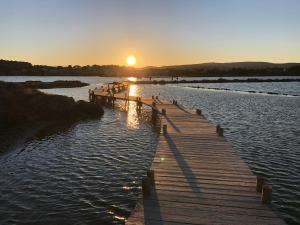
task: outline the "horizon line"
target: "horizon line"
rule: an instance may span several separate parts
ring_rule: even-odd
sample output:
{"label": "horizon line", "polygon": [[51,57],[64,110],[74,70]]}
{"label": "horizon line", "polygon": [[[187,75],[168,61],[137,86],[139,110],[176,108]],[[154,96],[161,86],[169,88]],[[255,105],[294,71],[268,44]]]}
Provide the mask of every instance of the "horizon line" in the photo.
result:
{"label": "horizon line", "polygon": [[214,61],[204,62],[195,63],[181,64],[175,64],[161,65],[157,66],[151,65],[141,67],[135,66],[130,66],[123,64],[85,64],[87,65],[79,64],[52,65],[50,64],[34,64],[28,61],[21,60],[7,59],[1,58],[0,60],[7,61],[16,62],[20,62],[29,63],[33,66],[39,66],[60,67],[66,67],[71,66],[73,67],[78,66],[82,67],[87,66],[116,66],[132,68],[138,69],[142,69],[150,67],[154,67],[158,68],[167,67],[186,66],[192,65],[211,64],[224,64],[243,63],[263,63],[279,65],[282,64],[300,64],[300,62],[281,62],[261,61],[257,61],[253,60],[245,61],[228,61],[218,62]]}

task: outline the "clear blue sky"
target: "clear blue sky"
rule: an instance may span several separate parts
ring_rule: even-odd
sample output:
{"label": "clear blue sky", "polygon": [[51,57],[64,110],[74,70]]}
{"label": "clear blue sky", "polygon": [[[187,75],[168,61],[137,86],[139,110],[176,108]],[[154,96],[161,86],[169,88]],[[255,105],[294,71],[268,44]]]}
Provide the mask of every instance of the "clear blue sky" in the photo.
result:
{"label": "clear blue sky", "polygon": [[300,0],[104,0],[0,0],[0,58],[6,59],[30,61],[34,64],[63,65],[110,64],[125,64],[126,56],[131,54],[137,57],[137,66],[185,64],[207,62],[254,61],[289,62],[300,62]]}

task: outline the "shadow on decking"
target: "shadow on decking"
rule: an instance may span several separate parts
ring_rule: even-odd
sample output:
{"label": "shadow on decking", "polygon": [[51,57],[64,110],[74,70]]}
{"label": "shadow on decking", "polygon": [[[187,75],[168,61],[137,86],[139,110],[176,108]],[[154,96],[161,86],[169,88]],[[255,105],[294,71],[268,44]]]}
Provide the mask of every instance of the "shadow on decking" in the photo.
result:
{"label": "shadow on decking", "polygon": [[[147,225],[165,225],[164,218],[163,218],[160,204],[156,190],[155,183],[152,188],[151,193],[149,196],[145,196],[143,199],[144,224]],[[170,150],[173,154],[183,174],[184,175],[188,185],[189,185],[191,189],[197,198],[201,198],[202,197],[202,193],[200,189],[196,183],[195,184],[196,177],[178,149],[172,138],[167,134],[164,136],[166,140]]]}
{"label": "shadow on decking", "polygon": [[174,124],[170,118],[169,119],[167,115],[166,115],[164,116],[168,123],[174,128],[176,132],[180,133],[181,132],[179,128]]}
{"label": "shadow on decking", "polygon": [[198,198],[201,198],[202,196],[202,192],[199,187],[197,183],[195,183],[195,182],[197,178],[190,167],[188,163],[187,163],[182,155],[178,149],[176,145],[172,139],[169,134],[165,134],[165,138],[169,147],[169,148],[177,162],[191,189]]}
{"label": "shadow on decking", "polygon": [[152,224],[159,225],[164,225],[164,223],[162,215],[158,198],[156,191],[155,185],[154,185],[151,192],[150,196],[146,196],[143,200],[144,214],[144,224],[147,225],[154,225]]}
{"label": "shadow on decking", "polygon": [[178,108],[183,111],[189,114],[190,114],[192,113],[188,111],[181,106],[179,105],[177,105]]}

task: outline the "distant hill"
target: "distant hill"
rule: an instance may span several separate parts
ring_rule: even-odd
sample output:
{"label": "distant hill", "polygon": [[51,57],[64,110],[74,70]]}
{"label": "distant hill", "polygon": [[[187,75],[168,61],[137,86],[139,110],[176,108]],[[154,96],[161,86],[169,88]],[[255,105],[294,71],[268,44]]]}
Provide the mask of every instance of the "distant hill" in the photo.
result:
{"label": "distant hill", "polygon": [[265,62],[242,62],[220,63],[207,63],[184,65],[176,65],[157,67],[152,66],[141,68],[137,68],[114,65],[97,65],[77,66],[79,65],[72,66],[70,65],[65,67],[61,66],[31,65],[31,63],[14,61],[0,60],[0,76],[16,76],[21,75],[44,76],[138,76],[142,77],[185,76],[192,76],[196,77],[205,76],[296,76],[294,75],[300,76],[300,63],[285,63],[281,64]]}
{"label": "distant hill", "polygon": [[240,69],[257,69],[278,68],[289,68],[295,66],[300,66],[300,63],[285,63],[279,64],[279,63],[259,62],[239,62],[219,63],[215,63],[214,62],[210,63],[191,64],[185,65],[179,65],[163,66],[158,68],[166,69],[164,68],[171,69],[217,69],[222,70],[235,69],[239,68]]}

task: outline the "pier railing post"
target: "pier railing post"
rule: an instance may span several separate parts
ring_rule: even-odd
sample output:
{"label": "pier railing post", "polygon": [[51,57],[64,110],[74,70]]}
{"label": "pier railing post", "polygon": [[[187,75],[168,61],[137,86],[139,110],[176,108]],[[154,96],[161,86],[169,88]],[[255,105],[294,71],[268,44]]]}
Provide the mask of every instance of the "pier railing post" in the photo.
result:
{"label": "pier railing post", "polygon": [[270,204],[272,200],[272,187],[267,185],[264,185],[262,189],[262,196],[261,198],[262,204]]}
{"label": "pier railing post", "polygon": [[223,136],[224,130],[224,129],[220,127],[219,130],[218,136],[219,134],[219,136]]}
{"label": "pier railing post", "polygon": [[163,126],[163,133],[164,135],[167,134],[167,125],[165,123]]}
{"label": "pier railing post", "polygon": [[221,125],[217,124],[216,129],[216,133],[219,133],[220,126]]}
{"label": "pier railing post", "polygon": [[166,109],[162,109],[162,114],[165,115],[166,115]]}
{"label": "pier railing post", "polygon": [[202,115],[202,111],[200,109],[196,109],[196,113],[201,116]]}
{"label": "pier railing post", "polygon": [[152,123],[155,124],[157,120],[157,109],[156,111],[153,107],[152,109],[152,116],[151,120],[152,118]]}

